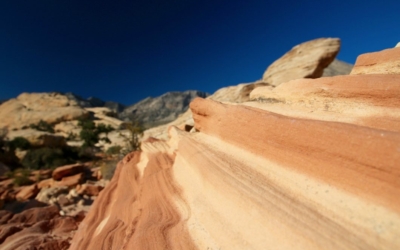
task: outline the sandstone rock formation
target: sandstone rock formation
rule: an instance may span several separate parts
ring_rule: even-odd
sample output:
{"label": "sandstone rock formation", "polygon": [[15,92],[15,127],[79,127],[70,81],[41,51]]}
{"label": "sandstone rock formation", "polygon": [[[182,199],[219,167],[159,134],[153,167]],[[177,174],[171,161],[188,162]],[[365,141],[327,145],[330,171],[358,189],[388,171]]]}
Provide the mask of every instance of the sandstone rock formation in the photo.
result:
{"label": "sandstone rock formation", "polygon": [[357,60],[353,69],[351,72],[352,75],[367,74],[400,74],[400,48],[393,48],[391,49],[387,49],[383,51],[364,54],[358,56]]}
{"label": "sandstone rock formation", "polygon": [[303,249],[400,249],[400,164],[400,114],[400,75],[370,75],[331,76],[318,79],[302,79],[286,82],[274,89],[263,87],[255,88],[250,95],[254,101],[245,103],[223,103],[208,99],[197,98],[190,105],[194,120],[195,134],[170,126],[168,141],[152,139],[142,143],[142,151],[129,154],[118,165],[116,173],[110,183],[96,199],[91,210],[80,225],[71,243],[71,249]]}
{"label": "sandstone rock formation", "polygon": [[48,122],[46,123],[54,124],[62,121],[73,120],[77,119],[86,115],[86,111],[80,107],[76,102],[70,100],[64,95],[57,93],[24,93],[13,99],[11,99],[0,105],[0,117],[2,118],[0,121],[0,128],[6,127],[10,130],[15,129],[20,129],[24,127],[27,127],[31,124],[36,124],[41,120]]}
{"label": "sandstone rock formation", "polygon": [[59,209],[55,206],[47,206],[49,207],[37,208],[33,208],[17,214],[10,213],[3,210],[0,212],[1,216],[0,229],[0,247],[4,250],[27,249],[61,249],[66,250],[70,246],[69,242],[72,235],[71,233],[78,228],[80,217],[61,217],[59,214]]}
{"label": "sandstone rock formation", "polygon": [[288,52],[269,66],[263,75],[262,80],[270,85],[277,86],[282,83],[292,80],[302,78],[318,78],[322,76],[325,68],[334,60],[340,49],[340,40],[336,38],[320,38],[300,44],[294,47]]}

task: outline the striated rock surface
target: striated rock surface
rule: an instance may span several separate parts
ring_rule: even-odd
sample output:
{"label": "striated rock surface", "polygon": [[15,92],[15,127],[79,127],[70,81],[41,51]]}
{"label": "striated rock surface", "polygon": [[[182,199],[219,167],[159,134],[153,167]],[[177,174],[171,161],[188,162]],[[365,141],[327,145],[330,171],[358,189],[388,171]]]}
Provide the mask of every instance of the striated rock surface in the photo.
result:
{"label": "striated rock surface", "polygon": [[70,244],[69,242],[72,235],[72,231],[76,230],[80,222],[79,218],[67,217],[60,217],[58,208],[55,206],[47,206],[49,207],[34,208],[26,210],[18,214],[14,214],[6,211],[0,211],[1,218],[0,229],[0,248],[3,250],[28,249],[47,249],[64,250],[68,249]]}
{"label": "striated rock surface", "polygon": [[269,66],[263,76],[262,80],[273,86],[277,86],[280,84],[291,80],[303,78],[318,78],[322,76],[325,68],[334,60],[340,49],[340,39],[336,38],[320,38],[300,44],[294,47],[288,52]]}
{"label": "striated rock surface", "polygon": [[191,133],[176,127],[169,127],[169,141],[150,139],[142,143],[142,151],[129,154],[118,164],[116,173],[110,183],[96,199],[91,210],[81,223],[71,243],[71,249],[304,249],[400,249],[400,164],[400,132],[399,128],[400,80],[398,75],[371,75],[330,76],[318,79],[302,79],[286,82],[275,88],[261,87],[254,89],[249,96],[254,101],[243,103],[222,103],[214,100],[197,98],[190,105],[193,116],[195,132]]}
{"label": "striated rock surface", "polygon": [[378,52],[368,53],[360,55],[357,59],[354,67],[351,73],[352,75],[369,74],[400,74],[400,48],[396,47],[397,48],[388,49]]}
{"label": "striated rock surface", "polygon": [[268,88],[261,87],[254,90],[250,95],[252,100],[256,100],[259,102],[245,103],[248,105],[284,115],[317,120],[322,120],[342,122],[360,125],[378,129],[400,132],[400,100],[398,97],[400,94],[400,75],[354,75],[350,76],[340,76],[315,79],[311,81],[304,79],[294,80],[283,84],[272,90]]}

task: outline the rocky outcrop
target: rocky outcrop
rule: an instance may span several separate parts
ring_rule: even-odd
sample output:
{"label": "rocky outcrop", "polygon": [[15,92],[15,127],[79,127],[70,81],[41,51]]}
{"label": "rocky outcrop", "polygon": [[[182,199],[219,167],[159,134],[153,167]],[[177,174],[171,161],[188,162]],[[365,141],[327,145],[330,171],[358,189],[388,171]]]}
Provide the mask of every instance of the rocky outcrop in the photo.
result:
{"label": "rocky outcrop", "polygon": [[360,55],[357,59],[354,67],[351,73],[352,75],[369,74],[400,74],[400,48],[394,48],[390,49],[387,49],[383,51],[364,54]]}
{"label": "rocky outcrop", "polygon": [[169,92],[155,98],[149,97],[137,103],[126,108],[123,112],[119,114],[119,118],[126,121],[132,120],[140,122],[143,126],[147,128],[152,127],[170,122],[176,119],[181,113],[185,112],[188,108],[189,103],[196,97],[205,97],[209,95],[203,92],[197,91],[186,91],[184,92]]}
{"label": "rocky outcrop", "polygon": [[38,123],[42,120],[50,124],[58,123],[63,121],[74,120],[86,116],[86,111],[80,107],[79,107],[77,103],[58,93],[24,93],[15,98],[7,101],[0,106],[0,128],[5,127],[10,130],[15,129],[20,129],[24,127],[29,127],[29,125]]}
{"label": "rocky outcrop", "polygon": [[196,132],[192,133],[170,126],[168,141],[152,139],[142,143],[142,152],[134,152],[126,156],[118,165],[116,173],[108,186],[101,192],[87,216],[82,222],[72,241],[70,249],[268,249],[396,249],[400,247],[400,203],[398,199],[400,192],[400,151],[399,108],[400,80],[399,75],[353,75],[310,79],[302,79],[286,82],[274,89],[263,87],[252,90],[250,97],[259,96],[251,102],[241,103],[223,103],[208,99],[197,98],[190,104]]}
{"label": "rocky outcrop", "polygon": [[7,250],[22,249],[61,249],[65,250],[68,249],[72,231],[77,229],[80,221],[80,217],[61,217],[59,214],[59,209],[55,206],[48,206],[46,207],[29,209],[17,214],[4,211],[1,217],[2,219],[0,225],[0,243],[1,249]]}
{"label": "rocky outcrop", "polygon": [[269,66],[265,72],[262,78],[263,81],[273,86],[277,86],[280,84],[291,80],[303,78],[318,78],[322,76],[325,68],[332,63],[339,51],[340,47],[340,39],[334,38],[320,38],[300,44],[294,47],[288,52]]}
{"label": "rocky outcrop", "polygon": [[269,84],[262,81],[256,81],[258,82],[240,84],[236,86],[231,86],[219,89],[215,93],[208,97],[210,99],[222,102],[242,103],[250,100],[249,96],[252,90],[259,87],[264,86],[268,86],[272,88]]}

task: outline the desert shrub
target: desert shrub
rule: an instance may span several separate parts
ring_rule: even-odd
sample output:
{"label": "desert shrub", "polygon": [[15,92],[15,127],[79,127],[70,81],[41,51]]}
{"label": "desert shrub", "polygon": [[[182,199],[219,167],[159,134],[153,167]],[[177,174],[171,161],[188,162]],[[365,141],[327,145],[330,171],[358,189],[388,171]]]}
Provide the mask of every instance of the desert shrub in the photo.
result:
{"label": "desert shrub", "polygon": [[18,149],[25,150],[29,149],[31,146],[30,142],[25,138],[23,137],[16,137],[8,143],[9,146],[11,150],[14,150],[18,148]]}
{"label": "desert shrub", "polygon": [[144,129],[143,130],[143,126],[141,126],[139,122],[128,122],[130,123],[125,123],[121,124],[120,128],[122,129],[126,129],[129,131],[129,135],[126,139],[130,151],[135,151],[140,150],[140,144],[141,146],[140,139],[142,137]]}
{"label": "desert shrub", "polygon": [[26,169],[22,169],[20,170],[15,170],[13,178],[13,184],[17,186],[21,186],[28,185],[32,184],[34,182],[29,178],[30,174],[30,171]]}
{"label": "desert shrub", "polygon": [[[80,137],[84,142],[83,147],[94,147],[97,142],[98,144],[99,140],[102,140],[106,142],[106,143],[110,143],[110,141],[107,136],[110,131],[115,130],[109,125],[100,124],[96,125],[93,120],[81,120],[77,123],[82,129],[80,133]],[[101,133],[106,133],[106,137],[101,138],[99,137]]]}
{"label": "desert shrub", "polygon": [[67,137],[66,140],[69,141],[73,141],[77,139],[78,137],[78,135],[72,132],[69,132]]}
{"label": "desert shrub", "polygon": [[111,146],[113,147],[108,148],[106,152],[107,154],[111,155],[115,155],[121,153],[122,147],[120,146]]}
{"label": "desert shrub", "polygon": [[38,169],[46,169],[53,168],[64,165],[76,162],[79,158],[79,154],[78,150],[69,147],[63,148],[51,148],[45,147],[41,148],[29,150],[21,162],[25,168],[33,169],[37,170]]}
{"label": "desert shrub", "polygon": [[111,180],[111,179],[113,176],[117,166],[118,160],[112,160],[108,161],[105,161],[100,164],[100,170],[102,174],[102,178],[106,180]]}
{"label": "desert shrub", "polygon": [[50,124],[42,120],[41,120],[36,124],[30,124],[30,128],[35,129],[41,131],[53,133],[55,132],[53,126]]}
{"label": "desert shrub", "polygon": [[10,150],[9,143],[5,138],[7,134],[7,129],[3,128],[4,129],[0,129],[0,162],[1,162],[8,166],[11,170],[20,167],[19,159],[18,158],[15,154],[15,150]]}

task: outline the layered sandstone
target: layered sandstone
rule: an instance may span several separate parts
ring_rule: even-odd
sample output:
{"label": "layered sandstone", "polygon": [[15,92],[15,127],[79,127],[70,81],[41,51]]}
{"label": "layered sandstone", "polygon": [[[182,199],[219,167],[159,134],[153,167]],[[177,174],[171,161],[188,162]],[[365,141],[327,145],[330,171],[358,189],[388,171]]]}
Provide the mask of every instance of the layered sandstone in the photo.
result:
{"label": "layered sandstone", "polygon": [[253,102],[237,103],[222,103],[214,100],[197,98],[190,105],[193,116],[195,132],[191,133],[176,127],[170,127],[168,141],[152,139],[142,143],[142,151],[129,154],[118,164],[117,171],[110,184],[100,193],[87,217],[81,224],[73,239],[71,249],[278,249],[400,249],[400,164],[400,111],[400,79],[398,75],[384,75],[370,74],[294,80],[284,83],[274,89],[266,87],[255,88],[250,94]]}

